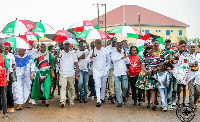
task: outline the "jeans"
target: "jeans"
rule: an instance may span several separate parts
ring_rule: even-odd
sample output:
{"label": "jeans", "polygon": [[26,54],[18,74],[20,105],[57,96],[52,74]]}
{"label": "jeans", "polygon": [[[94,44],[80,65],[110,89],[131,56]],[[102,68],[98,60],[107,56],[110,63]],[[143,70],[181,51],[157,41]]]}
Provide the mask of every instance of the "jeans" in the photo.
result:
{"label": "jeans", "polygon": [[[7,112],[7,96],[6,98],[7,90],[7,86],[0,86],[0,97],[1,95],[0,102],[0,110],[3,109],[3,114],[6,114]],[[1,104],[2,101],[2,106]]]}
{"label": "jeans", "polygon": [[91,75],[89,76],[90,82],[89,86],[90,84],[91,96],[96,96],[95,85],[94,78],[93,80],[93,75]]}
{"label": "jeans", "polygon": [[162,106],[165,108],[167,108],[166,101],[167,92],[167,88],[159,88],[160,95]]}
{"label": "jeans", "polygon": [[170,80],[169,85],[167,89],[167,99],[168,105],[172,105],[172,102],[175,102],[177,97],[177,92],[178,80],[174,77],[172,72],[169,72],[170,76]]}
{"label": "jeans", "polygon": [[[88,88],[89,74],[91,73],[88,72],[87,74],[86,71],[80,70],[79,69],[80,76],[78,80],[78,84],[80,95],[80,97],[83,97],[83,99],[87,99]],[[83,93],[82,88],[84,88],[84,96]]]}
{"label": "jeans", "polygon": [[12,74],[10,72],[9,78],[10,80],[7,86],[7,106],[8,104],[9,108],[13,108],[14,107],[14,103],[12,89],[12,85],[13,81],[11,77]]}
{"label": "jeans", "polygon": [[122,103],[122,101],[120,92],[121,86],[120,88],[120,84],[121,82],[122,90],[122,97],[125,97],[126,94],[128,89],[128,79],[127,75],[117,76],[114,75],[115,88],[116,96],[118,103]]}

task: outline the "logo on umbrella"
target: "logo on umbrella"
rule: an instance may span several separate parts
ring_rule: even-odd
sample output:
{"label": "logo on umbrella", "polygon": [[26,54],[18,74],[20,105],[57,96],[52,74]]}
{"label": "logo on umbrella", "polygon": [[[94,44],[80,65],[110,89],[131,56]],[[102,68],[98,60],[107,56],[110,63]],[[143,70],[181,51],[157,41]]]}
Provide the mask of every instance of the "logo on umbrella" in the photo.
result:
{"label": "logo on umbrella", "polygon": [[65,36],[65,33],[59,32],[58,35]]}
{"label": "logo on umbrella", "polygon": [[85,25],[88,26],[93,26],[93,23],[89,22],[85,22]]}
{"label": "logo on umbrella", "polygon": [[13,32],[13,28],[9,28],[5,31],[8,32]]}
{"label": "logo on umbrella", "polygon": [[42,31],[42,29],[37,27],[36,26],[35,31]]}
{"label": "logo on umbrella", "polygon": [[103,38],[104,38],[108,37],[104,34],[101,34],[102,39]]}
{"label": "logo on umbrella", "polygon": [[119,29],[114,29],[113,32],[117,32],[121,30]]}
{"label": "logo on umbrella", "polygon": [[87,35],[85,34],[81,34],[80,37],[85,37]]}
{"label": "logo on umbrella", "polygon": [[26,29],[30,29],[34,27],[30,24],[29,24],[25,26],[28,28]]}

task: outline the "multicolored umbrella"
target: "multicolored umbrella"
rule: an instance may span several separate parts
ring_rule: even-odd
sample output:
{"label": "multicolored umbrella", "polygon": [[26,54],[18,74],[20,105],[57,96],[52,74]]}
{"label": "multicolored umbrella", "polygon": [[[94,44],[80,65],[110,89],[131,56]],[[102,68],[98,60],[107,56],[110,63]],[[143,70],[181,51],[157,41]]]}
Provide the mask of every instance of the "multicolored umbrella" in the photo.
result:
{"label": "multicolored umbrella", "polygon": [[70,39],[71,40],[75,40],[76,43],[76,36],[70,32],[63,30],[59,30],[54,34],[49,34],[45,35],[45,37],[55,41],[58,42],[64,42],[66,40]]}
{"label": "multicolored umbrella", "polygon": [[76,23],[72,24],[67,30],[71,30],[75,32],[82,32],[86,30],[94,29],[98,29],[102,28],[100,27],[93,22],[89,20],[83,20],[83,21]]}
{"label": "multicolored umbrella", "polygon": [[24,35],[19,35],[18,37],[25,39],[26,41],[31,40],[33,41],[38,40],[41,38],[43,37],[41,37],[37,34],[33,32],[25,32]]}
{"label": "multicolored umbrella", "polygon": [[150,44],[154,44],[153,43],[154,40],[158,40],[160,45],[159,46],[160,49],[164,49],[165,48],[164,44],[163,37],[157,36],[149,33],[149,34],[144,35],[144,36],[137,39],[136,42],[135,46],[139,47],[138,48],[138,52],[144,51],[143,50],[144,44],[145,42]]}
{"label": "multicolored umbrella", "polygon": [[35,24],[28,20],[16,20],[14,21],[13,21],[9,23],[3,28],[2,33],[5,34],[9,34],[18,36],[19,35],[25,32],[29,31],[37,26]]}
{"label": "multicolored umbrella", "polygon": [[33,47],[25,40],[19,37],[13,36],[14,37],[9,37],[2,40],[4,42],[9,42],[10,43],[13,50],[18,49],[16,48],[30,49]]}
{"label": "multicolored umbrella", "polygon": [[120,36],[130,38],[138,38],[143,35],[136,29],[132,27],[128,26],[118,26],[120,27],[116,27],[112,29],[112,30],[108,32],[109,35],[116,36]]}
{"label": "multicolored umbrella", "polygon": [[32,29],[31,32],[35,32],[36,33],[42,37],[44,37],[46,33],[47,34],[54,34],[54,30],[49,24],[45,23],[42,23],[41,21],[36,23],[36,28]]}
{"label": "multicolored umbrella", "polygon": [[99,39],[103,40],[110,39],[110,38],[105,32],[100,30],[93,29],[91,30],[87,30],[83,32],[76,36],[78,37],[75,38],[88,39]]}

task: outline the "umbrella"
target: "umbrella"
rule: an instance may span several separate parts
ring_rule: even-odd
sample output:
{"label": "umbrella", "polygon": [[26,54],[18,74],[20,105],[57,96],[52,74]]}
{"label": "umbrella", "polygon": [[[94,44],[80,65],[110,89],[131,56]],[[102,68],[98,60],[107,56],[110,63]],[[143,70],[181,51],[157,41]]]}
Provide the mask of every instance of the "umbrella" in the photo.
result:
{"label": "umbrella", "polygon": [[29,31],[37,26],[35,25],[31,21],[23,20],[16,20],[14,21],[13,21],[9,23],[3,28],[2,33],[5,34],[17,35],[17,36],[22,33]]}
{"label": "umbrella", "polygon": [[45,23],[42,23],[41,21],[36,23],[36,28],[32,29],[31,32],[35,32],[36,33],[42,37],[44,37],[46,33],[47,34],[54,34],[54,30],[49,24]]}
{"label": "umbrella", "polygon": [[159,47],[160,49],[164,49],[165,48],[164,44],[163,37],[157,36],[149,33],[149,34],[144,35],[144,36],[137,39],[136,42],[135,46],[137,46],[139,51],[137,52],[141,52],[143,49],[145,41],[146,42],[150,44],[154,43],[152,42],[156,40],[159,41],[159,45],[160,43]]}
{"label": "umbrella", "polygon": [[93,29],[91,30],[87,30],[79,34],[76,38],[87,39],[99,39],[103,40],[110,39],[110,38],[105,32],[100,30]]}
{"label": "umbrella", "polygon": [[38,40],[41,38],[38,34],[37,34],[33,32],[25,32],[24,35],[19,35],[18,37],[22,38],[28,41],[29,40],[33,40],[31,41]]}
{"label": "umbrella", "polygon": [[118,36],[120,36],[130,38],[140,38],[138,37],[143,35],[136,29],[132,27],[128,26],[119,26],[112,29],[112,30],[108,32],[109,35]]}
{"label": "umbrella", "polygon": [[30,49],[32,48],[30,44],[25,40],[19,37],[14,36],[12,37],[8,37],[1,40],[4,42],[9,42],[10,43],[13,50],[18,49],[16,48]]}
{"label": "umbrella", "polygon": [[58,42],[64,42],[66,40],[73,42],[73,44],[76,44],[76,36],[70,32],[66,31],[63,29],[64,30],[59,30],[54,34],[47,34],[45,37],[55,41]]}
{"label": "umbrella", "polygon": [[100,29],[100,27],[93,22],[88,20],[83,20],[83,21],[76,23],[72,24],[67,30],[71,30],[75,32],[82,32],[86,30],[95,29]]}

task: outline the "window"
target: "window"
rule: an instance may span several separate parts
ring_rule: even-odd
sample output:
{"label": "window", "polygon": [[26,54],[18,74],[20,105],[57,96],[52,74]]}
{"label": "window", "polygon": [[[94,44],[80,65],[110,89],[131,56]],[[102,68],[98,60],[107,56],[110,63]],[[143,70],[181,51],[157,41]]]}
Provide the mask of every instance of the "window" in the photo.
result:
{"label": "window", "polygon": [[169,36],[170,34],[170,30],[166,30],[166,35]]}
{"label": "window", "polygon": [[149,30],[145,30],[145,34],[148,34],[149,32]]}
{"label": "window", "polygon": [[170,31],[173,32],[173,30]]}
{"label": "window", "polygon": [[158,32],[158,30],[155,31]]}
{"label": "window", "polygon": [[161,32],[161,30],[158,31]]}
{"label": "window", "polygon": [[179,36],[182,36],[182,30],[179,30]]}
{"label": "window", "polygon": [[141,31],[144,32],[144,30]]}

